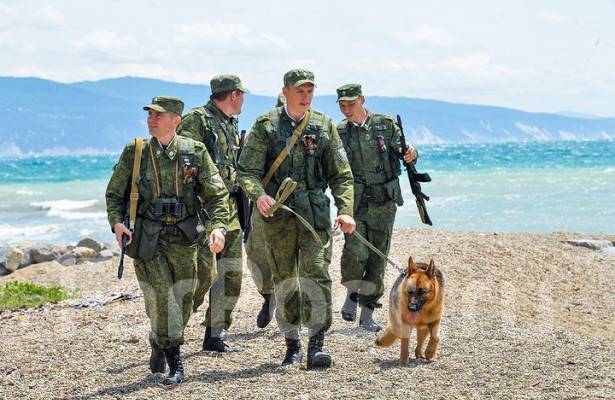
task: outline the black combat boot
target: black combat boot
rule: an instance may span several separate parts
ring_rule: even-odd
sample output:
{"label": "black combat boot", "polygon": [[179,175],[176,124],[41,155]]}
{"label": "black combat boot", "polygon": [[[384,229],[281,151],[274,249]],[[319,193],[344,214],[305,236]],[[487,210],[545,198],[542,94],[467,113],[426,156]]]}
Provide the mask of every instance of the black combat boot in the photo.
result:
{"label": "black combat boot", "polygon": [[341,310],[342,318],[346,321],[356,321],[358,293],[348,290],[346,298]]}
{"label": "black combat boot", "polygon": [[325,332],[323,328],[318,330],[310,330],[310,337],[308,347],[307,369],[322,368],[329,368],[332,363],[332,359],[329,353],[322,350],[324,340],[324,336]]}
{"label": "black combat boot", "polygon": [[154,340],[150,337],[149,340],[151,349],[151,353],[149,363],[150,369],[152,373],[164,373],[166,369],[166,365],[165,354],[163,350],[156,344]]}
{"label": "black combat boot", "polygon": [[367,306],[361,306],[361,312],[359,322],[359,326],[368,331],[373,332],[377,332],[382,330],[382,327],[378,323],[374,321],[373,317],[373,313],[374,309]]}
{"label": "black combat boot", "polygon": [[180,352],[180,345],[169,349],[164,349],[164,353],[170,370],[168,376],[164,379],[163,383],[164,385],[173,386],[178,384],[182,382],[184,378],[184,371],[181,359]]}
{"label": "black combat boot", "polygon": [[289,365],[294,364],[301,363],[303,358],[303,354],[301,350],[301,343],[299,339],[285,338],[287,348],[285,357],[281,365]]}
{"label": "black combat boot", "polygon": [[203,351],[213,351],[221,353],[227,352],[230,350],[229,346],[225,344],[221,337],[223,329],[221,328],[207,327],[206,330],[202,347]]}
{"label": "black combat boot", "polygon": [[263,329],[269,324],[273,317],[276,304],[274,294],[262,294],[264,301],[261,309],[258,314],[257,319],[257,327]]}

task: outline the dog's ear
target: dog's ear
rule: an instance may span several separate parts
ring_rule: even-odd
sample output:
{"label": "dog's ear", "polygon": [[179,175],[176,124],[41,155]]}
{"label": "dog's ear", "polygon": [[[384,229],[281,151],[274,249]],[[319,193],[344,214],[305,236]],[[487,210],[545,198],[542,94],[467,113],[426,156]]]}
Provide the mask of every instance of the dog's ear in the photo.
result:
{"label": "dog's ear", "polygon": [[426,273],[430,279],[434,278],[436,270],[435,263],[433,259],[431,259],[428,268],[426,269]]}
{"label": "dog's ear", "polygon": [[410,256],[408,260],[408,266],[406,275],[409,276],[418,271],[418,268],[412,257]]}

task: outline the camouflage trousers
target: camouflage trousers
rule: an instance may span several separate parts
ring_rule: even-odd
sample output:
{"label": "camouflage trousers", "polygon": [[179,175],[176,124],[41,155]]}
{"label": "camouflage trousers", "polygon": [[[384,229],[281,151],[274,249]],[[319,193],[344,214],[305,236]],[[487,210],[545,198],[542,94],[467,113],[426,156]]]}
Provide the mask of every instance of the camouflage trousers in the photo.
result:
{"label": "camouflage trousers", "polygon": [[192,309],[192,299],[196,283],[196,245],[189,245],[171,244],[160,238],[157,255],[153,260],[145,261],[138,259],[134,260],[135,272],[144,298],[146,313],[150,321],[150,337],[162,348],[171,348],[184,343],[184,330],[189,320]]}
{"label": "camouflage trousers", "polygon": [[[276,319],[279,327],[286,337],[293,338],[297,335],[301,325],[317,330],[323,328],[327,330],[330,326],[332,321],[331,298],[331,281],[328,270],[330,264],[332,251],[331,246],[324,249],[315,241],[312,234],[299,227],[299,223],[294,216],[281,215],[285,211],[279,211],[277,215],[271,220],[264,223],[265,236],[271,252],[272,259],[271,263],[276,303]],[[330,229],[317,231],[322,242],[326,244],[332,234]]]}
{"label": "camouflage trousers", "polygon": [[[348,290],[358,293],[358,301],[360,305],[372,308],[382,307],[378,300],[382,297],[384,290],[384,276],[386,261],[377,255],[361,242],[353,235],[345,234],[345,242],[341,259],[341,282]],[[360,234],[383,253],[388,255],[397,206],[393,201],[382,204],[361,204],[357,213],[355,213],[356,231]]]}
{"label": "camouflage trousers", "polygon": [[241,289],[243,272],[242,253],[242,233],[240,229],[227,232],[225,236],[225,246],[222,252],[215,256],[210,251],[208,246],[199,246],[198,253],[198,285],[194,295],[193,310],[197,311],[204,301],[205,295],[209,291],[209,303],[204,320],[201,324],[207,327],[216,327],[228,329],[232,323],[232,313],[238,301]]}
{"label": "camouflage trousers", "polygon": [[271,268],[271,250],[267,244],[264,232],[264,222],[260,214],[256,209],[252,216],[252,229],[245,246],[247,258],[247,265],[253,280],[260,294],[269,294],[273,293],[273,278]]}

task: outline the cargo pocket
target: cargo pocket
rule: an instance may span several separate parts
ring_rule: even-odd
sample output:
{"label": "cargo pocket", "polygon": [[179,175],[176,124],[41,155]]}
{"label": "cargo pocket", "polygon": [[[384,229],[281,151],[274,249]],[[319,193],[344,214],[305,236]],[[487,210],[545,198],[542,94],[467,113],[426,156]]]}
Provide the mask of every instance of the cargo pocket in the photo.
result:
{"label": "cargo pocket", "polygon": [[142,230],[138,251],[138,258],[142,260],[147,261],[154,259],[156,256],[159,238],[162,226],[162,223],[158,221],[154,221],[147,219],[143,219],[141,232]]}
{"label": "cargo pocket", "polygon": [[399,182],[399,179],[395,179],[388,182],[383,185],[386,190],[386,193],[389,198],[397,204],[397,206],[402,206],[404,203]]}
{"label": "cargo pocket", "polygon": [[183,233],[189,244],[193,244],[199,236],[199,230],[197,229],[198,223],[197,215],[193,215],[177,223],[177,226],[181,231]]}
{"label": "cargo pocket", "polygon": [[309,192],[309,198],[313,216],[313,227],[317,230],[328,230],[330,227],[330,199],[321,191],[314,192]]}

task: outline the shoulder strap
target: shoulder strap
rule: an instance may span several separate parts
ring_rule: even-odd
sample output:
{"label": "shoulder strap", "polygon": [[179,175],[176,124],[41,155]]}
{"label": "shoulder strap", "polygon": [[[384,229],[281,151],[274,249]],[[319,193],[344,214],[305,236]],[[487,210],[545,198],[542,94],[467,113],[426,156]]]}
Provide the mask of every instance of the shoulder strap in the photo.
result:
{"label": "shoulder strap", "polygon": [[129,228],[132,232],[135,226],[136,217],[137,213],[137,205],[139,194],[137,182],[137,178],[140,172],[141,160],[142,156],[143,144],[143,138],[135,138],[135,150],[133,166],[130,198],[129,215]]}
{"label": "shoulder strap", "polygon": [[179,139],[178,147],[179,149],[179,153],[183,155],[191,155],[195,154],[195,150],[194,143],[193,141],[186,137],[181,136],[177,136]]}
{"label": "shoulder strap", "polygon": [[267,186],[276,170],[278,169],[281,164],[289,154],[292,149],[297,141],[303,130],[308,123],[310,118],[310,110],[308,110],[305,116],[298,126],[294,130],[288,145],[283,149],[277,157],[267,173],[261,182],[264,188]]}

